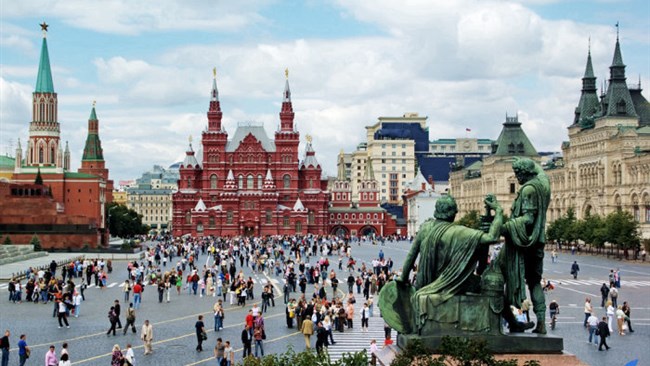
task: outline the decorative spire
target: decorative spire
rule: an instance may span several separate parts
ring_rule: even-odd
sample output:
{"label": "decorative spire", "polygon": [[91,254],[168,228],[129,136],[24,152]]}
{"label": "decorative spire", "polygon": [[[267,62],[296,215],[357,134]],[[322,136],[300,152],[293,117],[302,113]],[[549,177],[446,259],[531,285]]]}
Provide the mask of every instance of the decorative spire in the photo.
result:
{"label": "decorative spire", "polygon": [[216,76],[216,67],[214,67],[213,70],[213,82],[211,94],[211,101],[219,101],[219,96],[217,87]]}
{"label": "decorative spire", "polygon": [[41,175],[40,166],[39,166],[37,170],[37,174],[35,178],[34,184],[37,185],[43,185],[43,180]]}
{"label": "decorative spire", "polygon": [[372,161],[369,159],[368,158],[364,174],[364,177],[363,177],[365,181],[371,181],[375,180],[373,167],[372,166]]}
{"label": "decorative spire", "polygon": [[337,175],[337,180],[342,181],[346,180],[345,167],[344,154],[344,150],[343,152],[342,148],[339,154],[338,168]]}
{"label": "decorative spire", "polygon": [[82,161],[103,161],[103,150],[101,146],[101,141],[99,137],[99,122],[96,115],[95,107],[96,103],[93,100],[93,105],[91,111],[88,121],[88,133],[84,150]]}
{"label": "decorative spire", "polygon": [[47,45],[46,34],[48,26],[44,21],[40,26],[43,31],[43,38],[41,52],[40,56],[38,73],[36,85],[35,92],[40,93],[54,93],[52,77],[49,58],[49,54]]}
{"label": "decorative spire", "polygon": [[625,66],[622,59],[622,56],[620,48],[619,35],[619,30],[618,21],[616,25],[617,31],[617,35],[615,49],[614,55],[612,63],[612,67],[616,66],[623,67]]}
{"label": "decorative spire", "polygon": [[219,94],[217,86],[216,75],[217,75],[216,67],[213,68],[213,79],[209,109],[207,113],[208,121],[208,132],[222,132],[222,112],[220,107]]}
{"label": "decorative spire", "polygon": [[289,68],[285,69],[285,76],[286,78],[285,83],[285,87],[283,97],[283,102],[291,102],[291,95],[288,78],[289,73],[288,69]]}

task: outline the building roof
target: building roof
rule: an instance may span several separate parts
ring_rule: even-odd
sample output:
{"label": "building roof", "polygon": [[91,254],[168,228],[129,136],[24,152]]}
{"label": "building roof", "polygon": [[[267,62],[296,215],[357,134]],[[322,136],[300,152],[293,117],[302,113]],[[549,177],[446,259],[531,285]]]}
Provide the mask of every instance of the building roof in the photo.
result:
{"label": "building roof", "polygon": [[[420,171],[425,178],[432,177],[435,182],[447,182],[449,179],[449,174],[452,168],[457,162],[457,155],[448,154],[444,156],[423,156],[418,159]],[[480,161],[483,157],[482,155],[478,154],[470,156],[464,156],[464,165],[469,165],[476,161]]]}
{"label": "building roof", "polygon": [[186,168],[189,166],[191,166],[195,168],[200,167],[200,166],[195,156],[191,143],[190,143],[184,160],[182,165]]}
{"label": "building roof", "polygon": [[303,204],[300,199],[301,198],[297,198],[297,199],[293,207],[293,211],[306,211],[306,210]]}
{"label": "building roof", "polygon": [[39,63],[39,67],[37,77],[35,92],[40,93],[54,93],[54,90],[49,58],[49,54],[45,35],[44,34],[42,45]]}
{"label": "building roof", "polygon": [[194,211],[204,212],[207,208],[205,204],[201,198],[200,198],[196,205],[194,209]]}
{"label": "building roof", "polygon": [[498,156],[535,156],[539,155],[523,130],[517,116],[512,117],[506,116],[506,120],[503,124],[503,128],[498,138],[494,144],[492,154]]}
{"label": "building roof", "polygon": [[13,157],[8,156],[4,155],[5,156],[0,156],[0,169],[5,169],[9,168],[13,169],[15,165],[15,158]]}
{"label": "building roof", "polygon": [[639,83],[638,88],[630,89],[629,91],[637,114],[639,118],[639,126],[650,126],[650,102],[641,94],[642,90]]}
{"label": "building roof", "polygon": [[[89,128],[87,137],[82,158],[82,161],[103,161],[103,150],[101,146],[101,141],[98,134],[98,131],[94,131]],[[89,121],[97,121],[97,125],[99,123],[96,116],[95,107],[93,106],[89,117]]]}
{"label": "building roof", "polygon": [[226,148],[226,152],[234,152],[239,146],[242,141],[250,134],[251,134],[259,141],[266,152],[275,152],[276,149],[274,141],[270,139],[267,135],[263,125],[247,122],[245,123],[239,123],[232,140],[228,141]]}
{"label": "building roof", "polygon": [[626,83],[625,68],[622,58],[619,39],[617,38],[612,64],[610,67],[610,77],[606,95],[603,101],[603,116],[624,116],[637,117],[630,93]]}
{"label": "building roof", "polygon": [[305,157],[303,161],[300,166],[302,170],[302,168],[308,168],[311,166],[315,168],[317,168],[320,166],[315,156],[315,152],[310,141],[308,141],[306,146]]}

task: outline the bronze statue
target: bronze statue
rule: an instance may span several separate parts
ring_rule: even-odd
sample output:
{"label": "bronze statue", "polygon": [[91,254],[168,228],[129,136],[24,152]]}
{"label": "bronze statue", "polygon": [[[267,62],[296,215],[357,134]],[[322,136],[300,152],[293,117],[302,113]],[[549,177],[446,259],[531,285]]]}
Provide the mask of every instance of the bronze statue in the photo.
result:
{"label": "bronze statue", "polygon": [[[478,260],[477,255],[479,248],[497,242],[502,228],[503,218],[502,209],[494,196],[488,196],[485,200],[486,205],[495,211],[495,217],[487,233],[452,223],[457,212],[456,200],[450,196],[444,196],[437,200],[434,214],[435,220],[429,220],[422,225],[406,258],[401,276],[389,290],[383,289],[380,299],[382,314],[389,325],[403,333],[410,333],[416,330],[420,331],[427,319],[428,309],[436,308],[455,296],[469,292],[480,292],[480,277],[474,274]],[[409,276],[418,255],[419,259],[414,287],[410,287]],[[391,303],[399,300],[399,304]]]}
{"label": "bronze statue", "polygon": [[545,300],[541,282],[543,270],[543,263],[545,239],[545,218],[550,199],[550,184],[548,178],[540,166],[530,159],[515,159],[512,164],[513,170],[521,187],[512,206],[510,219],[504,224],[502,232],[505,238],[505,248],[498,254],[497,263],[505,278],[505,307],[504,318],[508,321],[511,331],[522,331],[509,310],[510,304],[520,308],[523,301],[527,298],[525,284],[528,284],[534,311],[537,318],[537,325],[532,332],[546,334],[545,323]]}

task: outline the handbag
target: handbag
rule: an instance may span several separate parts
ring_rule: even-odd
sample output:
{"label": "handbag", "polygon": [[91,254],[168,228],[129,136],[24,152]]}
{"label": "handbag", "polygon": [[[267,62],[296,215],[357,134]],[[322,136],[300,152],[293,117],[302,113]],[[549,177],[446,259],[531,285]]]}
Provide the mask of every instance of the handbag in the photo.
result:
{"label": "handbag", "polygon": [[262,339],[265,340],[266,340],[266,334],[264,329],[262,329]]}
{"label": "handbag", "polygon": [[595,335],[598,336],[600,335],[600,332],[598,328],[595,330]]}
{"label": "handbag", "polygon": [[203,341],[207,340],[208,338],[207,333],[204,331],[201,332],[201,337]]}

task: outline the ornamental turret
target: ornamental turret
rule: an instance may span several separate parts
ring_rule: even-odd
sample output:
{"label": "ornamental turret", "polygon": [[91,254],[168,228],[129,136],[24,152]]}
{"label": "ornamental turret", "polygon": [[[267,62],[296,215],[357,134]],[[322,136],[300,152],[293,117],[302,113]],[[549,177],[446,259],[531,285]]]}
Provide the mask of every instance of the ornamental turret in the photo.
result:
{"label": "ornamental turret", "polygon": [[288,79],[288,69],[285,69],[285,89],[284,87],[282,106],[280,114],[280,119],[281,123],[280,127],[280,131],[285,132],[294,132],[294,114],[292,106],[291,95]]}
{"label": "ornamental turret", "polygon": [[28,147],[25,166],[33,166],[56,167],[57,163],[57,153],[59,149],[60,131],[60,126],[58,122],[58,106],[57,95],[54,90],[47,43],[47,30],[48,26],[45,22],[40,25],[43,32],[43,37],[38,69],[37,80],[33,96],[32,121],[30,122]]}
{"label": "ornamental turret", "polygon": [[587,61],[584,75],[582,79],[582,87],[581,96],[578,105],[575,110],[574,125],[579,125],[582,129],[594,127],[594,116],[599,113],[600,107],[599,99],[597,93],[596,78],[593,71],[592,60],[589,46]]}
{"label": "ornamental turret", "polygon": [[220,107],[219,94],[217,87],[216,74],[216,67],[213,70],[213,82],[209,106],[209,109],[207,113],[208,123],[208,132],[218,132],[222,131],[222,112]]}
{"label": "ornamental turret", "polygon": [[92,108],[89,116],[87,137],[81,162],[81,167],[78,172],[99,176],[108,181],[108,171],[105,167],[105,163],[103,155],[103,151],[99,134],[99,121],[96,114],[95,105],[96,104],[93,100]]}
{"label": "ornamental turret", "polygon": [[638,117],[634,107],[631,96],[626,83],[626,79],[625,70],[626,66],[623,62],[620,46],[617,22],[617,35],[615,49],[613,59],[610,68],[610,77],[605,98],[603,100],[602,110],[604,116],[631,117]]}

